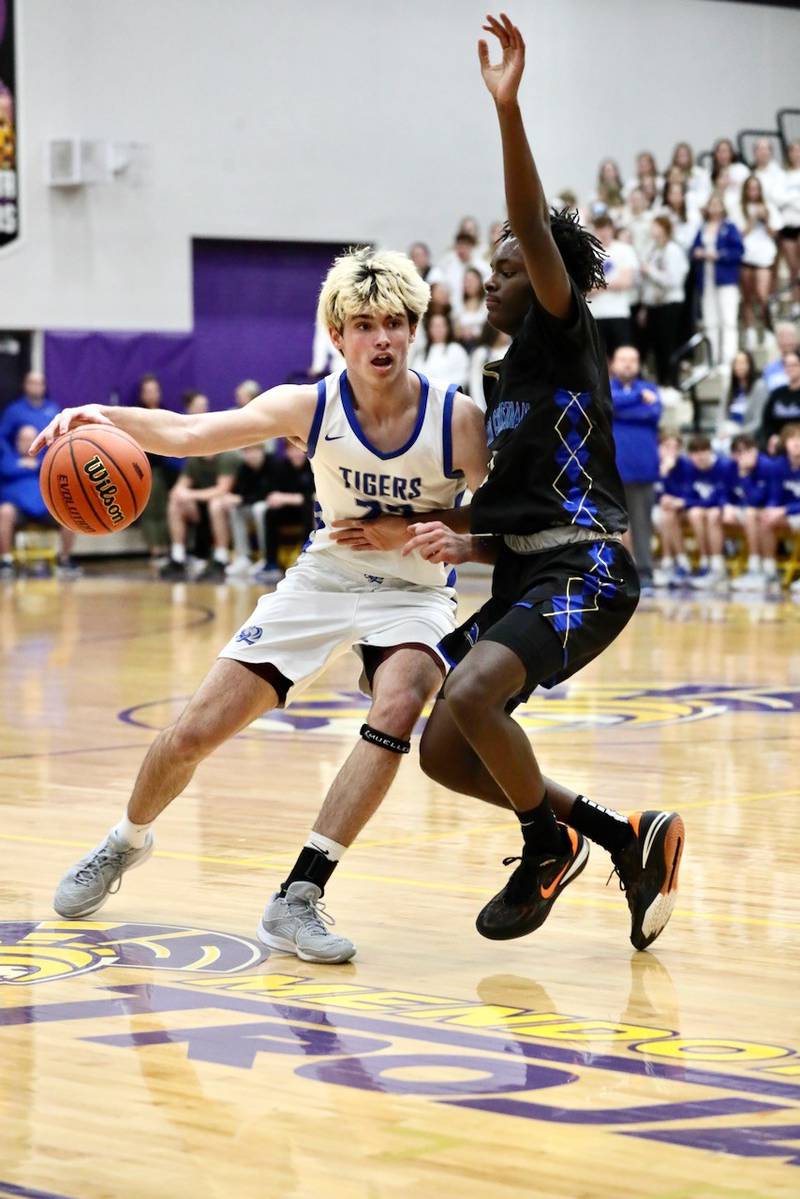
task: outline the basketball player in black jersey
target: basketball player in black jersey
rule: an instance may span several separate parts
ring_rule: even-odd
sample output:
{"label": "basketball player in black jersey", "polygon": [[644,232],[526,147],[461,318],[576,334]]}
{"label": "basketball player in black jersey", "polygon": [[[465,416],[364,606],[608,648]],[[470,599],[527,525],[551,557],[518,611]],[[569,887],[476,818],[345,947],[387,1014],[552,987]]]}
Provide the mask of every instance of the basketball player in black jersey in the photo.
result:
{"label": "basketball player in black jersey", "polygon": [[[490,322],[514,338],[503,361],[485,367],[488,442],[493,455],[492,470],[468,507],[411,527],[406,552],[418,551],[435,561],[464,561],[464,532],[470,530],[477,545],[492,539],[497,549],[491,599],[443,643],[454,666],[430,717],[420,746],[423,770],[448,788],[514,810],[521,824],[524,847],[507,885],[480,912],[476,927],[486,938],[507,939],[530,933],[544,922],[556,898],[583,869],[589,853],[585,837],[608,849],[631,910],[631,942],[642,950],[662,932],[674,905],[685,829],[677,813],[645,811],[626,817],[544,778],[527,736],[510,713],[539,686],[550,687],[570,677],[616,638],[633,615],[640,594],[636,570],[620,539],[628,521],[611,430],[612,409],[605,354],[584,295],[604,284],[602,246],[567,212],[549,211],[516,100],[526,52],[520,32],[504,14],[483,27],[501,43],[502,63],[492,66],[486,41],[478,43],[482,75],[495,104],[501,132],[509,223],[494,255],[492,276],[486,286]],[[362,533],[370,539],[382,535],[377,528]]]}

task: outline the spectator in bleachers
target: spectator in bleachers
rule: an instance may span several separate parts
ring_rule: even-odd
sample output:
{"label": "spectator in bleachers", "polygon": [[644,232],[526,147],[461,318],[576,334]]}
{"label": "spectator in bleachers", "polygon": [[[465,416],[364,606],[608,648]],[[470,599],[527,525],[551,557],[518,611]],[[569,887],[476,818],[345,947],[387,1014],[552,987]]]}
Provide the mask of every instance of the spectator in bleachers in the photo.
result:
{"label": "spectator in bleachers", "polygon": [[492,271],[487,261],[479,255],[477,248],[477,238],[469,229],[461,228],[457,232],[453,246],[436,265],[437,277],[448,286],[454,311],[457,316],[460,306],[460,299],[463,293],[464,277],[467,267],[472,266],[478,269],[484,282]]}
{"label": "spectator in bleachers", "polygon": [[700,208],[693,208],[690,214],[687,204],[688,193],[685,182],[667,180],[665,184],[659,215],[668,216],[672,224],[674,238],[688,257],[700,225]]}
{"label": "spectator in bleachers", "polygon": [[636,562],[643,590],[649,590],[653,583],[653,565],[651,544],[653,531],[652,516],[655,494],[655,484],[659,475],[658,428],[661,415],[661,403],[657,387],[640,376],[640,353],[632,346],[619,346],[614,354],[611,365],[610,380],[613,409],[613,429],[617,465],[624,488],[630,524],[624,539]]}
{"label": "spectator in bleachers", "polygon": [[766,384],[756,368],[752,353],[741,349],[736,354],[731,365],[731,380],[727,393],[720,400],[716,423],[715,442],[718,448],[727,449],[732,439],[744,435],[755,437],[760,429],[763,410],[767,400]]}
{"label": "spectator in bleachers", "polygon": [[464,276],[464,288],[457,323],[458,339],[469,354],[477,345],[488,314],[485,301],[484,279],[476,267],[468,267]]}
{"label": "spectator in bleachers", "polygon": [[[211,501],[231,491],[240,460],[237,453],[221,453],[215,455],[186,458],[177,481],[169,493],[167,514],[171,541],[170,558],[161,571],[161,578],[171,581],[181,581],[187,578],[187,541],[189,528],[200,524],[203,514]],[[213,555],[199,577],[204,581],[223,581],[229,557],[228,539],[216,537],[212,528]]]}
{"label": "spectator in bleachers", "polygon": [[771,459],[759,452],[755,438],[747,434],[738,434],[732,442],[728,494],[727,502],[723,510],[723,526],[726,531],[735,531],[744,535],[747,549],[747,569],[732,582],[732,589],[739,591],[764,590],[767,580],[763,572],[761,555],[762,539],[761,527],[762,515],[769,499],[773,465]]}
{"label": "spectator in bleachers", "polygon": [[645,312],[647,341],[655,356],[657,381],[662,385],[673,385],[670,358],[681,343],[681,325],[684,297],[684,286],[689,267],[688,257],[672,236],[672,224],[668,216],[656,216],[652,223],[652,244],[647,256],[640,264],[641,280],[641,296]]}
{"label": "spectator in bleachers", "polygon": [[665,184],[662,207],[659,214],[669,217],[672,222],[674,239],[680,245],[687,257],[687,272],[685,277],[680,317],[680,327],[679,344],[688,341],[695,331],[695,312],[696,302],[694,273],[690,268],[693,244],[701,223],[701,215],[696,197],[692,200],[693,206],[691,213],[687,205],[689,195],[684,182],[672,182],[668,180]]}
{"label": "spectator in bleachers", "polygon": [[487,243],[490,258],[500,240],[502,239],[505,225],[505,221],[498,220],[491,223],[489,227]]}
{"label": "spectator in bleachers", "polygon": [[795,325],[791,322],[783,321],[776,324],[774,332],[779,356],[764,367],[763,376],[768,392],[770,393],[780,387],[786,386],[788,380],[784,365],[784,359],[785,355],[800,348],[800,341]]}
{"label": "spectator in bleachers", "polygon": [[15,450],[18,430],[24,426],[33,426],[38,434],[59,412],[59,406],[47,396],[46,378],[42,372],[31,370],[25,376],[23,382],[23,392],[18,398],[7,405],[0,416],[0,438],[10,449]]}
{"label": "spectator in bleachers", "polygon": [[303,544],[307,539],[313,526],[314,486],[313,475],[305,453],[291,442],[285,442],[285,454],[276,456],[272,464],[271,489],[267,499],[265,522],[266,566],[254,576],[259,582],[271,582],[282,572],[279,563],[279,553],[282,539],[289,530],[293,530],[299,544]]}
{"label": "spectator in bleachers", "polygon": [[725,207],[728,219],[739,227],[742,223],[741,204],[741,194],[743,183],[731,177],[731,168],[727,167],[713,169],[713,189],[721,198]]}
{"label": "spectator in bleachers", "polygon": [[682,180],[697,212],[706,203],[711,189],[711,181],[709,171],[695,162],[693,150],[687,142],[680,142],[675,145],[669,168],[675,167],[679,168],[682,174]]}
{"label": "spectator in bleachers", "polygon": [[344,358],[338,351],[331,340],[329,330],[317,316],[315,324],[312,346],[312,355],[308,373],[313,378],[319,378],[330,374],[339,373],[346,368]]}
{"label": "spectator in bleachers", "polygon": [[717,186],[715,173],[722,169],[727,169],[732,184],[740,187],[750,173],[748,166],[741,162],[732,142],[727,138],[719,138],[714,144],[712,152],[712,182]]}
{"label": "spectator in bleachers", "polygon": [[433,282],[434,280],[430,278],[432,271],[432,261],[429,247],[426,243],[419,241],[415,241],[409,248],[408,255],[414,264],[418,272],[423,280]]}
{"label": "spectator in bleachers", "polygon": [[617,163],[611,159],[604,159],[599,167],[595,191],[589,202],[591,208],[597,216],[602,212],[607,213],[615,222],[620,220],[623,214],[625,202],[623,195],[623,183]]}
{"label": "spectator in bleachers", "polygon": [[[169,533],[167,522],[167,511],[168,495],[178,476],[182,463],[176,459],[148,453],[147,457],[151,467],[152,481],[150,497],[144,512],[137,523],[144,535],[153,565],[168,553]],[[161,408],[162,390],[156,374],[146,373],[139,380],[136,404],[147,409]]]}
{"label": "spectator in bleachers", "polygon": [[773,205],[778,205],[782,198],[785,186],[785,174],[783,168],[775,161],[772,142],[767,138],[759,138],[756,142],[754,148],[754,168],[753,173],[761,184],[765,201]]}
{"label": "spectator in bleachers", "polygon": [[727,577],[723,552],[724,539],[722,521],[722,511],[728,499],[729,469],[728,460],[714,453],[710,439],[704,435],[695,435],[690,440],[687,447],[689,466],[686,472],[684,497],[686,518],[694,534],[698,552],[698,565],[690,580],[692,586],[700,589],[719,586]]}
{"label": "spectator in bleachers", "polygon": [[787,378],[787,384],[771,392],[763,409],[759,442],[771,454],[778,453],[780,448],[780,435],[786,425],[800,423],[800,353],[795,349],[784,355],[784,368]]}
{"label": "spectator in bleachers", "polygon": [[641,188],[636,188],[630,193],[623,215],[620,228],[620,236],[623,230],[628,235],[638,260],[644,257],[649,249],[652,238],[652,226],[653,212],[648,206],[647,199],[644,192]]}
{"label": "spectator in bleachers", "polygon": [[208,396],[194,389],[190,389],[183,392],[182,397],[182,402],[183,410],[186,415],[196,415],[208,413],[210,406]]}
{"label": "spectator in bleachers", "polygon": [[469,395],[484,412],[486,407],[483,385],[483,368],[490,363],[496,363],[504,357],[511,342],[510,336],[496,329],[487,321],[484,325],[479,343],[470,356],[469,377]]}
{"label": "spectator in bleachers", "polygon": [[800,316],[800,140],[794,140],[786,148],[786,169],[784,177],[783,191],[779,201],[779,224],[778,237],[779,247],[788,268],[790,280],[793,285],[792,297],[793,301],[792,314],[793,318]]}
{"label": "spectator in bleachers", "polygon": [[425,349],[413,355],[413,366],[431,379],[446,386],[456,382],[460,388],[465,388],[468,382],[469,368],[469,358],[466,350],[455,338],[453,323],[450,317],[444,314],[427,312],[422,322],[425,335]]}
{"label": "spectator in bleachers", "polygon": [[602,244],[607,256],[603,265],[607,287],[590,293],[591,310],[605,346],[607,355],[611,357],[618,346],[632,344],[631,309],[637,283],[638,259],[632,246],[616,237],[614,225],[610,217],[602,213],[594,221],[593,232]]}
{"label": "spectator in bleachers", "polygon": [[234,407],[243,408],[262,392],[261,386],[256,380],[250,379],[246,379],[237,385],[234,391]]}
{"label": "spectator in bleachers", "polygon": [[[777,578],[776,552],[778,536],[783,533],[795,536],[800,532],[800,423],[790,423],[784,427],[780,436],[780,454],[773,464],[768,507],[762,512],[762,560],[764,573],[769,582]],[[800,591],[795,581],[790,588],[794,595]]]}
{"label": "spectator in bleachers", "polygon": [[765,197],[760,179],[751,174],[743,184],[741,201],[742,225],[744,251],[741,268],[740,283],[742,298],[742,315],[746,348],[751,349],[757,344],[756,321],[756,309],[760,314],[762,329],[770,328],[768,300],[771,287],[772,271],[777,255],[775,233],[779,220],[777,210]]}
{"label": "spectator in bleachers", "polygon": [[[265,517],[269,493],[275,489],[276,468],[274,456],[267,453],[265,446],[261,444],[242,449],[241,458],[231,490],[209,500],[208,511],[215,544],[228,545],[233,541],[234,559],[225,571],[228,576],[243,576],[263,570],[267,564],[266,533]],[[250,536],[251,530],[255,533],[259,556],[255,565],[250,558]]]}
{"label": "spectator in bleachers", "polygon": [[[25,452],[37,433],[41,432],[59,411],[59,405],[47,395],[47,380],[40,370],[29,370],[23,381],[23,394],[6,406],[0,417],[0,443],[10,455],[6,462],[28,457],[26,453],[20,451],[20,430],[24,430],[29,442],[24,448]],[[65,528],[61,533],[59,560],[59,573],[62,578],[76,578],[81,571],[71,555],[77,536]],[[9,555],[13,547],[13,527],[12,523],[11,546],[4,552]],[[28,430],[32,428],[36,431],[28,437]],[[23,471],[30,468],[22,466]]]}
{"label": "spectator in bleachers", "polygon": [[703,212],[703,222],[692,247],[696,289],[701,294],[702,322],[712,348],[713,359],[715,363],[732,361],[738,347],[739,273],[744,249],[741,236],[735,225],[729,220],[721,197],[713,192]]}
{"label": "spectator in bleachers", "polygon": [[[19,526],[28,523],[53,527],[55,523],[46,506],[40,490],[39,477],[44,452],[37,457],[29,454],[30,447],[40,429],[32,424],[16,426],[12,444],[5,439],[0,439],[0,579],[13,578],[15,572],[13,555],[15,532]],[[74,532],[59,527],[60,550],[58,561],[58,572],[61,577],[73,577],[80,572],[71,559],[75,538]]]}
{"label": "spectator in bleachers", "polygon": [[682,525],[686,504],[686,484],[690,461],[682,454],[682,438],[676,433],[665,432],[660,435],[658,447],[659,461],[659,479],[656,485],[658,505],[654,515],[660,536],[661,546],[660,569],[653,574],[656,586],[679,587],[689,583],[691,572],[691,567],[685,548]]}
{"label": "spectator in bleachers", "polygon": [[[427,311],[428,315],[437,314],[451,316],[453,309],[449,285],[441,281],[431,283],[431,293],[429,305]],[[418,329],[417,336],[417,340],[419,340],[420,329]]]}
{"label": "spectator in bleachers", "polygon": [[664,181],[657,168],[654,156],[649,151],[639,152],[636,158],[636,174],[627,181],[622,192],[626,199],[635,187],[641,187],[652,200],[663,188]]}

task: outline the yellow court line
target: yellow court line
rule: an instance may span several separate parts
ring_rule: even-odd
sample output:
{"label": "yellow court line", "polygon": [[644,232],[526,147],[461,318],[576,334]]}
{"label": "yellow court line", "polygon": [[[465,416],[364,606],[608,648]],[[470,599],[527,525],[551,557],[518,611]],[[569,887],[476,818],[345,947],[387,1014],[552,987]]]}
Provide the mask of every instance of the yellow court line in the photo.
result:
{"label": "yellow court line", "polygon": [[[487,886],[476,887],[464,884],[341,870],[337,877],[354,881],[365,882],[458,895],[475,895],[484,898],[487,894]],[[800,922],[764,917],[749,916],[736,913],[718,913],[687,908],[676,908],[672,916],[715,923],[747,926],[785,928],[793,930],[800,929]],[[562,904],[594,909],[620,905],[620,901],[616,894],[583,898],[569,894],[561,900]],[[227,859],[155,850],[154,857],[231,865],[253,865],[252,861],[247,859]],[[78,843],[9,835],[0,835],[0,840],[19,841],[66,846],[73,846]],[[282,869],[287,864],[283,861],[259,861],[259,865]]]}

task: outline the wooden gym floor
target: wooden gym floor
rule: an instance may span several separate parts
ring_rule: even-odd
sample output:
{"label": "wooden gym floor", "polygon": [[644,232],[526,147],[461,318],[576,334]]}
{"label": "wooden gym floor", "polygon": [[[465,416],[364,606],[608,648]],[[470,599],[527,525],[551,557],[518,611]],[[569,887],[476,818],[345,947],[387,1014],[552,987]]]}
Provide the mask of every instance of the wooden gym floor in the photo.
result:
{"label": "wooden gym floor", "polygon": [[390,797],[336,874],[327,897],[340,929],[360,946],[354,964],[316,967],[279,954],[266,960],[254,940],[259,909],[304,840],[322,795],[351,744],[364,710],[352,667],[338,669],[301,706],[260,724],[218,751],[158,824],[158,853],[91,922],[61,922],[49,904],[59,874],[121,815],[136,767],[155,732],[169,722],[256,598],[254,589],[159,584],[136,577],[87,577],[73,584],[23,580],[0,591],[0,778],[0,1195],[37,1199],[234,1199],[440,1199],[604,1199],[759,1199],[800,1194],[800,1019],[798,1015],[800,607],[688,597],[646,603],[620,641],[566,688],[534,699],[522,716],[549,773],[620,808],[675,807],[684,812],[688,837],[678,909],[653,951],[637,955],[627,940],[627,909],[601,849],[537,934],[508,944],[483,941],[473,929],[474,914],[508,875],[500,859],[519,850],[514,823],[500,812],[440,790],[423,776],[412,752]]}

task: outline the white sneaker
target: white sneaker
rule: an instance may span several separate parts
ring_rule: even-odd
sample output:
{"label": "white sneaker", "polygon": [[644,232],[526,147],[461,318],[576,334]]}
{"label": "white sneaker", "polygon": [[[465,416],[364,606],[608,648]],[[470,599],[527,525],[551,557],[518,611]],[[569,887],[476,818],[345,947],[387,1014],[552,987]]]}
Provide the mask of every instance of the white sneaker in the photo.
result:
{"label": "white sneaker", "polygon": [[267,564],[265,559],[259,558],[256,562],[251,564],[249,568],[249,572],[251,576],[254,576],[266,569]]}
{"label": "white sneaker", "polygon": [[765,575],[760,571],[750,571],[748,570],[736,577],[731,583],[731,589],[735,591],[740,591],[763,592],[766,588],[767,581]]}
{"label": "white sneaker", "polygon": [[293,954],[304,961],[335,964],[349,961],[356,953],[356,946],[347,939],[330,933],[326,925],[333,925],[334,921],[319,901],[322,893],[319,887],[310,882],[298,881],[290,885],[284,898],[276,892],[267,905],[257,933],[259,941],[270,948]]}
{"label": "white sneaker", "polygon": [[792,582],[789,588],[789,594],[794,598],[800,598],[800,578],[799,578]]}
{"label": "white sneaker", "polygon": [[144,846],[136,849],[124,841],[112,829],[101,844],[70,868],[58,884],[53,903],[56,912],[65,919],[78,919],[92,914],[99,910],[110,896],[119,890],[124,873],[143,864],[153,852],[154,837],[152,832],[148,832]]}
{"label": "white sneaker", "polygon": [[238,556],[226,567],[226,575],[229,577],[245,577],[249,575],[251,570],[251,562],[249,558]]}

